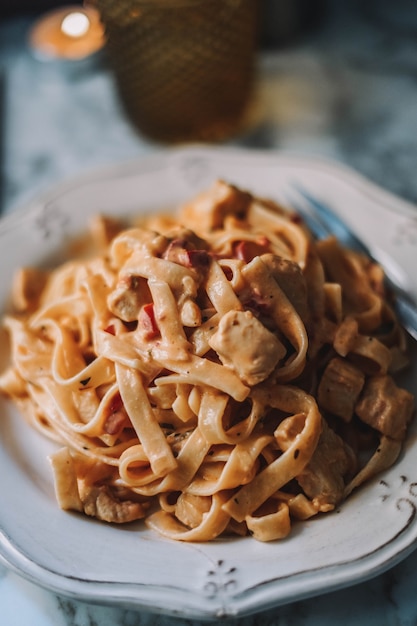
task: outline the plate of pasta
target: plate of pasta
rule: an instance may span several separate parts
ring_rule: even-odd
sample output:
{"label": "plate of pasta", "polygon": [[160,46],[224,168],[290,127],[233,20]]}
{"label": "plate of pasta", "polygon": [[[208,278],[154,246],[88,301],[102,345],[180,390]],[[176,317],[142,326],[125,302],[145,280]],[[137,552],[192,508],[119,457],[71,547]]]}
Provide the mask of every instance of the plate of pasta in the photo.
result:
{"label": "plate of pasta", "polygon": [[153,154],[147,158],[97,171],[63,184],[0,222],[1,277],[0,470],[5,478],[0,485],[0,556],[4,563],[32,581],[67,596],[201,619],[244,615],[359,582],[395,564],[413,550],[417,536],[417,490],[415,406],[416,347],[398,322],[381,264],[343,247],[334,236],[317,242],[286,199],[296,183],[334,207],[413,297],[417,297],[416,261],[417,215],[414,208],[345,167],[325,160],[242,150],[192,147]]}

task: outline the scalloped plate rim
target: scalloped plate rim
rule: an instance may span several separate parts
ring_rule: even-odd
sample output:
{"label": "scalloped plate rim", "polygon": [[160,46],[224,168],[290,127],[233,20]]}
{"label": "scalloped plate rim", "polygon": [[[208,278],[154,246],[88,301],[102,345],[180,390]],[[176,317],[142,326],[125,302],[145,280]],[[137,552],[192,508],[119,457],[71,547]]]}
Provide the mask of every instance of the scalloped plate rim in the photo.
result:
{"label": "scalloped plate rim", "polygon": [[[200,593],[186,588],[180,584],[174,585],[139,582],[122,582],[115,580],[95,580],[86,576],[74,577],[47,567],[29,555],[27,546],[19,546],[12,533],[6,534],[1,528],[7,515],[0,510],[0,560],[19,574],[44,587],[67,596],[106,604],[113,603],[144,609],[148,611],[192,618],[211,619],[216,617],[241,616],[356,583],[382,572],[404,558],[414,550],[417,537],[417,526],[415,521],[414,482],[408,481],[408,493],[393,504],[405,501],[410,510],[395,536],[368,552],[364,550],[354,559],[325,564],[315,569],[311,567],[286,574],[282,572],[252,580],[236,580],[243,574],[239,567],[231,566],[221,558],[221,546],[227,546],[228,559],[232,543],[216,543],[213,549],[198,545],[183,549],[201,561],[203,571]],[[308,177],[308,172],[319,173],[333,182],[337,188],[342,183],[369,204],[381,203],[381,208],[393,213],[393,219],[417,219],[414,207],[371,182],[347,166],[319,157],[239,149],[211,148],[197,146],[162,151],[124,163],[103,167],[59,184],[0,220],[0,239],[24,225],[43,211],[45,206],[62,198],[83,186],[96,185],[125,177],[146,176],[146,172],[161,169],[168,178],[172,177],[177,195],[186,197],[200,185],[198,169],[191,178],[178,182],[178,177],[187,170],[186,164],[195,164],[200,158],[201,180],[205,180],[204,163],[215,168],[220,165],[245,170],[250,163],[256,168],[267,165],[271,169],[288,166]],[[386,472],[388,478],[398,479],[403,465],[407,468],[411,449],[396,469]],[[0,466],[6,452],[0,441]],[[247,189],[252,189],[251,181],[248,177]],[[354,507],[354,497],[349,508]],[[377,488],[373,483],[372,489],[376,492]]]}

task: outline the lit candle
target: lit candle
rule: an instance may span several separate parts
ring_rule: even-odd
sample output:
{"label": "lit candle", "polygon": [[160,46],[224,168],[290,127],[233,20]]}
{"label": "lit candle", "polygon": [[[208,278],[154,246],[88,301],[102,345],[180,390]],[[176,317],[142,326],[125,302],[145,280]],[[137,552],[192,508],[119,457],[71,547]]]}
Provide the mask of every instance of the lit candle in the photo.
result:
{"label": "lit candle", "polygon": [[91,7],[85,8],[76,6],[58,8],[45,14],[34,24],[29,36],[29,44],[34,54],[43,59],[81,60],[99,51],[103,46],[105,41],[104,30],[97,11]]}
{"label": "lit candle", "polygon": [[89,18],[87,14],[77,11],[67,14],[61,24],[61,29],[64,34],[74,38],[84,37],[88,32],[90,28],[91,23]]}

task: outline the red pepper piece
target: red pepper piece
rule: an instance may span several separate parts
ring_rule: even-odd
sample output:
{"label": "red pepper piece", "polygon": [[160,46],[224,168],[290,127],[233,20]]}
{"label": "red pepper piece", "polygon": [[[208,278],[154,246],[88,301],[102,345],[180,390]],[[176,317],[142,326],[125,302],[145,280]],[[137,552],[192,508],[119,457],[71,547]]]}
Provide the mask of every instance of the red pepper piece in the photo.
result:
{"label": "red pepper piece", "polygon": [[113,398],[108,408],[108,416],[107,416],[103,427],[105,432],[111,435],[115,434],[120,431],[127,418],[127,414],[124,408],[122,398],[118,392]]}
{"label": "red pepper piece", "polygon": [[145,338],[150,339],[157,337],[160,333],[158,325],[155,316],[154,307],[154,303],[148,303],[143,305],[140,311],[138,321],[139,326],[144,330]]}
{"label": "red pepper piece", "polygon": [[249,263],[253,258],[262,254],[268,251],[269,243],[268,239],[266,237],[262,237],[255,241],[251,241],[243,240],[235,242],[233,249],[234,257],[245,262],[245,263]]}

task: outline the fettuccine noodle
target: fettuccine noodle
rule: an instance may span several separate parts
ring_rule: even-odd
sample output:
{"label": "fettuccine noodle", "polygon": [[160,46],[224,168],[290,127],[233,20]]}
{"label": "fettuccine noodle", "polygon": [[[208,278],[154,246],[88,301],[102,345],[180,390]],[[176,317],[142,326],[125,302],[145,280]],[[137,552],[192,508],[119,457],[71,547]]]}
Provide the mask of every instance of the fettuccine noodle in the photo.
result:
{"label": "fettuccine noodle", "polygon": [[92,226],[94,255],[71,260],[51,271],[22,268],[13,282],[14,312],[3,319],[11,342],[11,363],[0,379],[0,391],[13,400],[32,426],[59,444],[51,458],[58,505],[110,522],[123,523],[144,518],[147,525],[168,538],[185,541],[209,541],[223,534],[251,535],[266,542],[288,536],[294,523],[334,510],[353,490],[396,461],[415,407],[412,395],[394,382],[394,373],[407,363],[406,339],[390,305],[381,268],[367,258],[342,248],[335,238],[316,243],[298,216],[220,180],[213,187],[179,208],[175,215],[149,217],[130,227],[105,217],[97,217]]}

